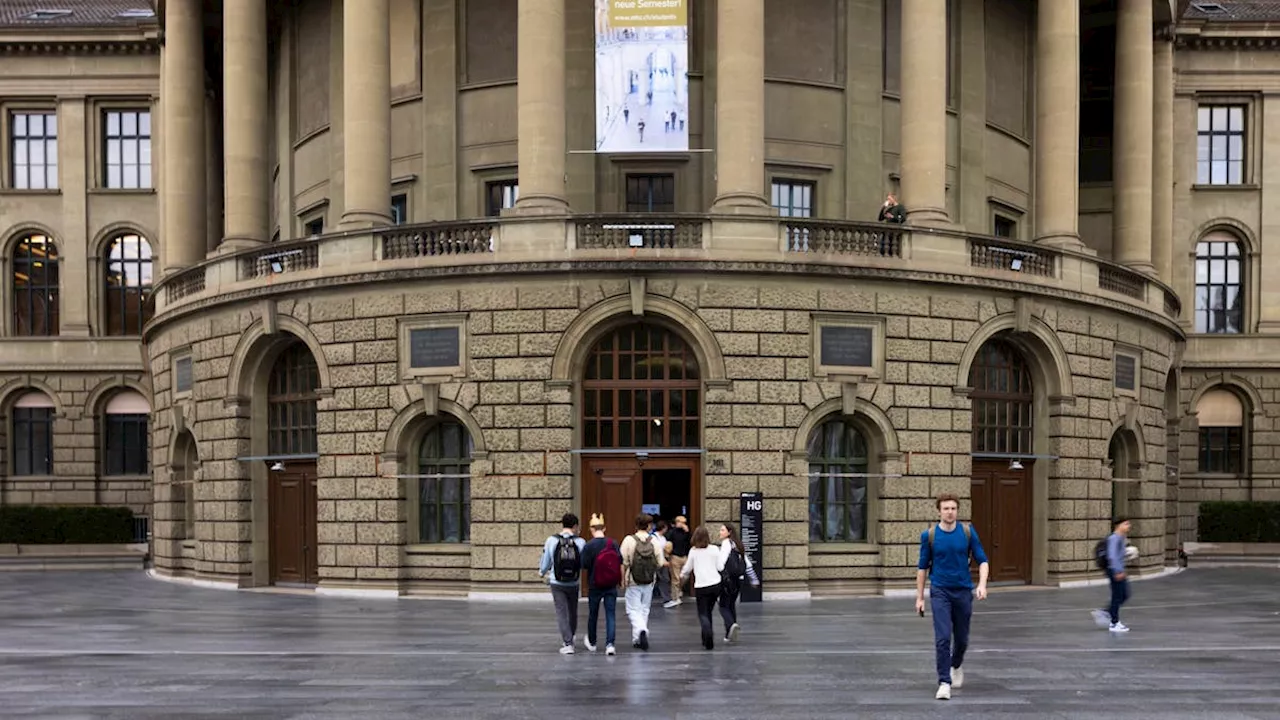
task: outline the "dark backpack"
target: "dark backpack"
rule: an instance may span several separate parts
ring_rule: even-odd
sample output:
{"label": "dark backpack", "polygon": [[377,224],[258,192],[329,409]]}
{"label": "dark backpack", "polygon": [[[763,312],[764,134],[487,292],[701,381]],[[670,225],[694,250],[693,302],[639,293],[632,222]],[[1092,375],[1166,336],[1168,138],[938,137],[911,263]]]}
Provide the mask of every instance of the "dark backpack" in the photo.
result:
{"label": "dark backpack", "polygon": [[605,546],[596,556],[592,566],[592,584],[599,589],[615,588],[620,584],[622,577],[622,565],[620,552],[616,544],[610,539],[606,539]]}
{"label": "dark backpack", "polygon": [[555,579],[559,582],[574,582],[578,580],[581,566],[581,554],[576,541],[576,537],[560,535],[558,546],[553,557],[553,571]]}
{"label": "dark backpack", "polygon": [[658,568],[658,561],[651,535],[642,540],[637,538],[630,567],[631,578],[638,585],[646,585],[652,583],[656,580]]}
{"label": "dark backpack", "polygon": [[1108,538],[1103,538],[1097,542],[1094,549],[1095,561],[1095,565],[1100,569],[1105,571],[1109,568],[1108,549]]}
{"label": "dark backpack", "polygon": [[743,554],[735,547],[730,550],[725,566],[725,573],[729,579],[735,582],[739,581],[746,572],[746,564]]}
{"label": "dark backpack", "polygon": [[[930,555],[930,567],[932,566],[933,556],[934,540],[935,530],[938,524],[935,524],[930,526],[927,532]],[[958,523],[961,527],[965,535],[968,553],[972,554],[972,536],[969,524],[965,523]]]}

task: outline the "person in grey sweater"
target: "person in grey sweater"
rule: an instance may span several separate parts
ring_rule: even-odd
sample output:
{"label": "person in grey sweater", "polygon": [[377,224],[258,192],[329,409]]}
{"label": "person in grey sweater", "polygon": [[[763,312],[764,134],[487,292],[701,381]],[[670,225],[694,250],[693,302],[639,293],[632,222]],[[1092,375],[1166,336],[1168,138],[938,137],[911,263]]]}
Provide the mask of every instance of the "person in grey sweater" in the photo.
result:
{"label": "person in grey sweater", "polygon": [[1117,517],[1113,522],[1113,533],[1108,536],[1106,548],[1107,565],[1106,572],[1110,587],[1110,599],[1109,608],[1094,611],[1094,616],[1099,626],[1107,626],[1112,633],[1126,633],[1130,629],[1120,621],[1120,608],[1130,597],[1129,582],[1125,571],[1127,536],[1131,528],[1131,523],[1127,518]]}
{"label": "person in grey sweater", "polygon": [[[559,534],[550,536],[545,543],[539,569],[539,577],[547,577],[555,606],[558,627],[562,641],[561,654],[574,654],[574,637],[577,629],[581,558],[586,543],[578,534],[579,519],[572,513],[566,513],[562,519],[562,529]],[[562,555],[561,544],[565,545]],[[561,560],[557,565],[558,554]]]}

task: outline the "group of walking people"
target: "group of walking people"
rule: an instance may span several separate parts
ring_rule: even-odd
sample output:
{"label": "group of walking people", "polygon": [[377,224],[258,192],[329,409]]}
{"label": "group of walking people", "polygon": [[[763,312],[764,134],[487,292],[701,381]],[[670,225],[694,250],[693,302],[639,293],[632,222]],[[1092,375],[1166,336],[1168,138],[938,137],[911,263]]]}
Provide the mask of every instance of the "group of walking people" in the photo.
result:
{"label": "group of walking people", "polygon": [[633,648],[646,652],[650,646],[649,615],[656,588],[665,599],[664,608],[672,609],[681,606],[685,583],[691,581],[701,628],[702,645],[709,651],[715,646],[711,611],[719,604],[727,642],[737,642],[740,631],[736,604],[744,582],[759,586],[757,573],[732,523],[719,526],[719,544],[712,544],[708,527],[698,526],[690,536],[685,517],[676,517],[674,527],[643,512],[635,518],[635,530],[619,543],[607,536],[604,516],[595,513],[589,520],[590,541],[579,538],[579,518],[571,512],[562,517],[562,530],[545,541],[538,574],[548,580],[555,606],[562,654],[574,654],[578,627],[578,601],[584,572],[588,597],[588,619],[584,647],[591,652],[598,651],[598,617],[602,605],[605,617],[605,654],[616,655],[616,604],[621,589],[631,630]]}

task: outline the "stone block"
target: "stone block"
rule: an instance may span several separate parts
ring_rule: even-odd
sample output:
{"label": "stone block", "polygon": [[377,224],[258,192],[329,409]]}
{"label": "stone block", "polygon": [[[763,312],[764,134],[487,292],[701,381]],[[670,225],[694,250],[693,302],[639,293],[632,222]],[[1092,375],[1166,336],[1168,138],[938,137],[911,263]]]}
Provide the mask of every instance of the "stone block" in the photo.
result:
{"label": "stone block", "polygon": [[494,379],[501,380],[543,380],[550,379],[551,373],[551,358],[503,358],[494,360]]}
{"label": "stone block", "polygon": [[520,499],[518,500],[499,500],[493,501],[493,516],[495,521],[504,523],[519,522],[544,522],[552,519],[545,516],[545,501],[533,499]]}
{"label": "stone block", "polygon": [[708,308],[754,308],[758,306],[759,292],[757,287],[745,284],[735,284],[719,282],[707,282],[702,285],[698,299],[699,307]]}
{"label": "stone block", "polygon": [[472,498],[515,498],[520,497],[520,478],[512,477],[487,475],[489,476],[474,477],[471,482]]}

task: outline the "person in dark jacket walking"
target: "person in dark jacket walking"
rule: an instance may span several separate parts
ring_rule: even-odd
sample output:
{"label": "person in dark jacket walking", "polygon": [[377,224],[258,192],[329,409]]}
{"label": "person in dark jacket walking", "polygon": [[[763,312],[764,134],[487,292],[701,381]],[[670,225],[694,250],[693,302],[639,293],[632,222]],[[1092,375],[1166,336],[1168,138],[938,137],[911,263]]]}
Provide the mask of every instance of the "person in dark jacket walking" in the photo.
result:
{"label": "person in dark jacket walking", "polygon": [[606,655],[615,655],[616,607],[618,596],[618,587],[621,577],[621,552],[616,542],[606,537],[604,520],[601,514],[593,514],[589,522],[592,539],[585,545],[582,555],[582,568],[587,574],[589,608],[587,626],[586,648],[593,653],[597,650],[597,629],[600,604],[604,603],[606,639],[605,646]]}

